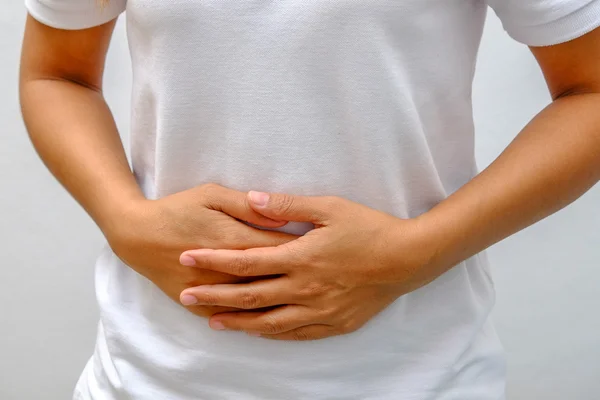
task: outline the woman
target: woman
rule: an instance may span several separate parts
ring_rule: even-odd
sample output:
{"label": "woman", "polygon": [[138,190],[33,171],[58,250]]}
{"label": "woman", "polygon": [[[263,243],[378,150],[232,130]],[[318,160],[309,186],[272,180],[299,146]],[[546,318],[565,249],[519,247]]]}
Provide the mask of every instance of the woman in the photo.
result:
{"label": "woman", "polygon": [[[76,387],[74,399],[377,399],[496,400],[504,398],[504,357],[489,316],[494,296],[484,249],[564,207],[596,183],[600,177],[600,29],[600,0],[336,1],[111,0],[99,5],[90,0],[25,0],[30,14],[24,40],[21,73],[21,99],[24,118],[34,145],[49,169],[97,223],[109,245],[97,261],[96,290],[101,312],[96,348]],[[492,5],[512,37],[530,46],[544,72],[554,99],[486,171],[478,174],[474,158],[471,84],[487,6]],[[101,91],[104,60],[116,18],[125,8],[133,68],[132,169],[128,165],[119,136]]]}

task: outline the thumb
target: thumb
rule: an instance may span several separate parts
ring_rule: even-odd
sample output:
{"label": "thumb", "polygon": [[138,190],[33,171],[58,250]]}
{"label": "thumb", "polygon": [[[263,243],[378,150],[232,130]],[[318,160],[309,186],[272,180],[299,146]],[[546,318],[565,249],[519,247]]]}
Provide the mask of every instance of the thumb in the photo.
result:
{"label": "thumb", "polygon": [[303,196],[296,196],[287,194],[269,193],[250,191],[248,194],[248,202],[253,210],[270,219],[278,221],[309,222],[316,224],[322,224],[328,217],[325,205],[325,198],[321,197]]}

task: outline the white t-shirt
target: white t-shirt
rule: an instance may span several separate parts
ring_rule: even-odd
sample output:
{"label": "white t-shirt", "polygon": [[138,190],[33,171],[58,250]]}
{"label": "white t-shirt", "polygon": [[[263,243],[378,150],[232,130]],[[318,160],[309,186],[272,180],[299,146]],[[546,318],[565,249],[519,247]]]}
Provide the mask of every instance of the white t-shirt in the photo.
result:
{"label": "white t-shirt", "polygon": [[[30,13],[41,22],[58,28],[79,29],[109,21],[125,10],[133,68],[132,163],[140,185],[148,198],[159,198],[209,181],[243,191],[252,189],[296,194],[341,196],[407,219],[427,211],[476,175],[471,93],[476,57],[488,4],[482,0],[113,0],[101,10],[94,0],[25,0]],[[108,248],[97,261],[96,289],[101,312],[96,348],[77,385],[75,399],[198,400],[226,399],[243,400],[291,399],[504,400],[504,354],[488,317],[495,297],[484,252],[465,261],[427,286],[399,299],[356,333],[312,342],[281,342],[252,337],[242,333],[212,331],[203,320],[169,299],[150,282],[124,265]],[[511,36],[529,45],[549,45],[573,39],[600,25],[600,0],[489,0]]]}

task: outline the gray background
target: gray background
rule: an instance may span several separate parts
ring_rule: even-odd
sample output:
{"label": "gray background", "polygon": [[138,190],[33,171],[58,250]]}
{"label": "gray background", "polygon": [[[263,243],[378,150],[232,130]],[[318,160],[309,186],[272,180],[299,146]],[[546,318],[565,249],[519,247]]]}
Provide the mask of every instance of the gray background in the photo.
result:
{"label": "gray background", "polygon": [[[48,173],[33,151],[22,124],[17,99],[17,78],[19,51],[25,13],[21,0],[2,0],[0,15],[0,213],[1,261],[0,276],[0,400],[70,399],[72,388],[93,347],[97,312],[93,290],[93,262],[102,245],[102,236],[88,217]],[[600,280],[600,228],[600,187],[596,187],[572,206],[492,248],[490,252],[499,296],[494,318],[509,358],[509,400],[594,400],[600,398],[600,316],[597,290]],[[539,69],[527,49],[508,38],[494,15],[490,15],[483,42],[474,92],[478,159],[482,168],[492,161],[536,112],[545,106],[549,100]],[[127,46],[122,19],[117,28],[108,60],[105,82],[106,96],[127,142],[131,77]]]}

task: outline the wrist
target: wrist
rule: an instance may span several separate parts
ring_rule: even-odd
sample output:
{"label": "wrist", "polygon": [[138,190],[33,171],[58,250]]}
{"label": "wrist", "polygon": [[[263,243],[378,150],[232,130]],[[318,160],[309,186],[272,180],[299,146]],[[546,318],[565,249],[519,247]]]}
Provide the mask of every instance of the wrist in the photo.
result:
{"label": "wrist", "polygon": [[147,220],[147,216],[150,206],[153,201],[149,200],[142,196],[132,196],[127,198],[123,198],[109,204],[96,220],[99,227],[105,236],[109,243],[121,240],[129,236],[132,231],[136,231],[141,224]]}
{"label": "wrist", "polygon": [[458,211],[452,208],[439,205],[431,210],[421,215],[416,218],[420,227],[422,234],[427,237],[427,243],[425,246],[428,250],[430,257],[429,263],[436,268],[444,268],[448,269],[461,262],[475,253],[471,254],[471,246],[468,241],[467,227],[468,219],[467,217],[462,218]]}
{"label": "wrist", "polygon": [[396,218],[389,230],[390,234],[384,242],[387,243],[386,248],[387,252],[383,275],[381,278],[384,283],[390,283],[394,285],[399,285],[401,292],[405,293],[407,289],[414,290],[428,283],[449,269],[448,264],[440,246],[434,220],[422,217],[417,217],[409,219]]}

